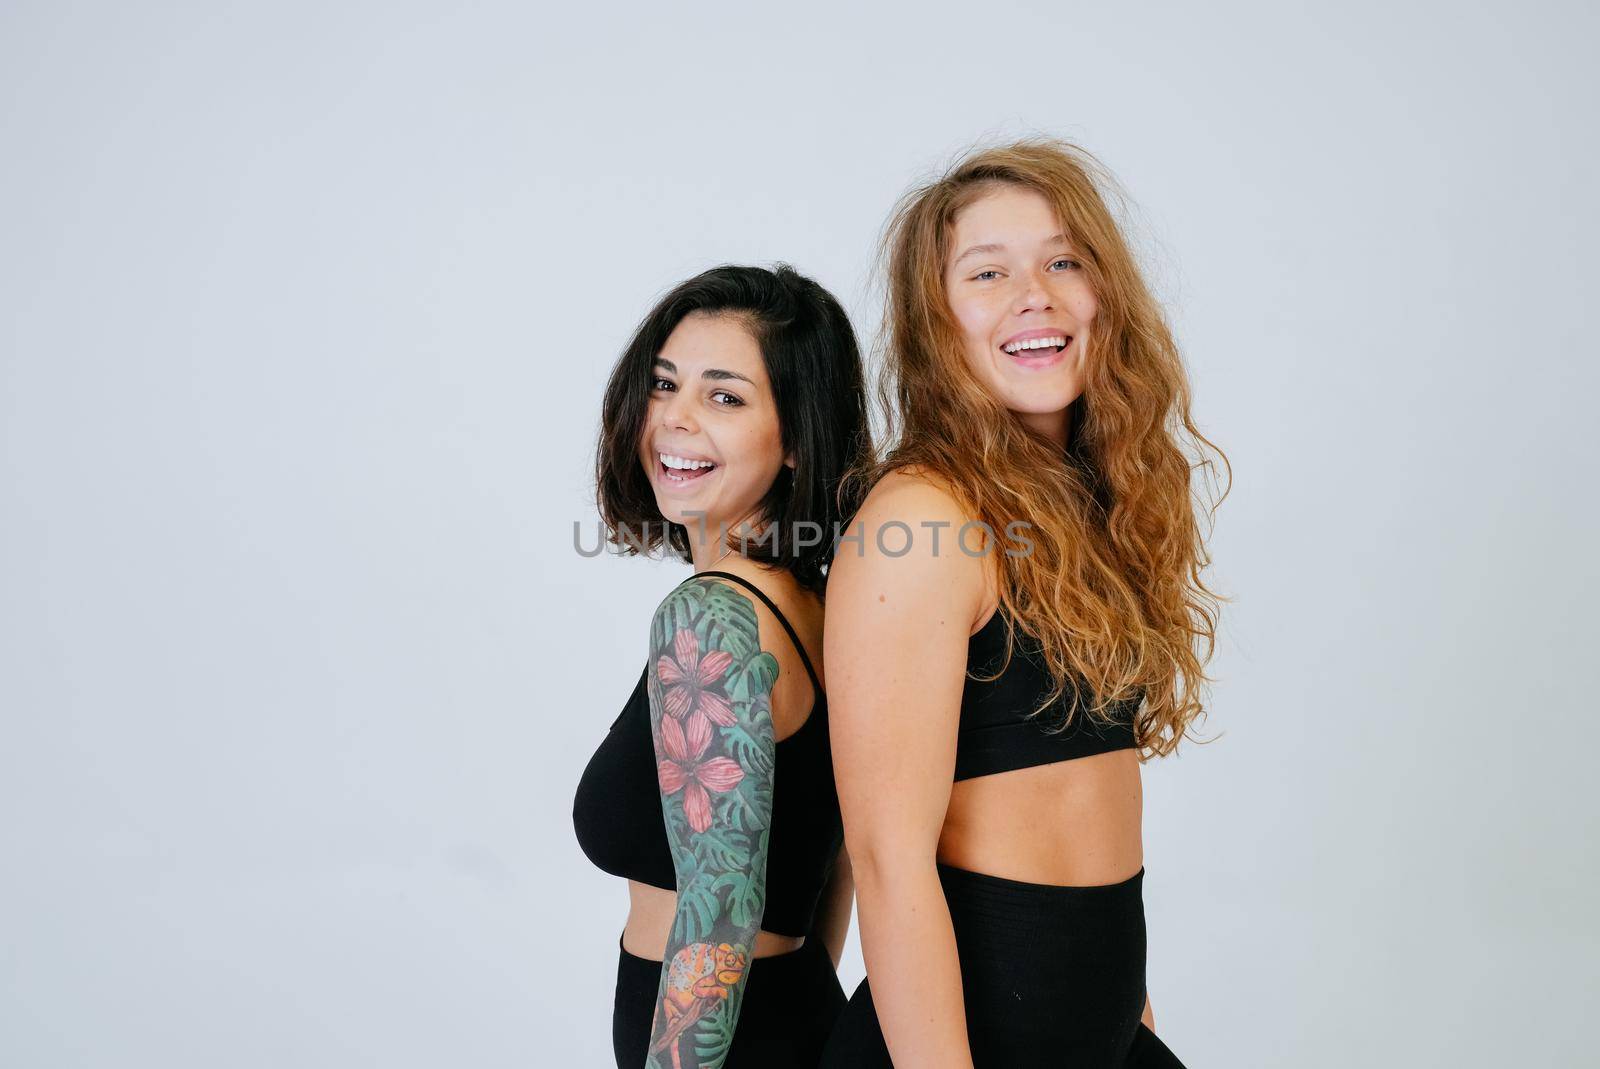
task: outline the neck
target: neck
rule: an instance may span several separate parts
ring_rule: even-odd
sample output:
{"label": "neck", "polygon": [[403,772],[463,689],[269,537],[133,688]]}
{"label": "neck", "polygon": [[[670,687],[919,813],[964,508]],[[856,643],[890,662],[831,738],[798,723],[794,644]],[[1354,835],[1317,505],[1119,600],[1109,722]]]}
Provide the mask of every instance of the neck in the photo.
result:
{"label": "neck", "polygon": [[1071,406],[1062,410],[1050,413],[1035,413],[1017,414],[1023,424],[1053,442],[1065,450],[1069,435],[1071,423]]}
{"label": "neck", "polygon": [[741,524],[750,520],[754,512],[734,521],[706,519],[703,530],[699,523],[691,523],[687,528],[690,545],[691,560],[695,573],[710,570],[738,555],[737,542],[730,550],[728,542],[731,535],[736,540]]}

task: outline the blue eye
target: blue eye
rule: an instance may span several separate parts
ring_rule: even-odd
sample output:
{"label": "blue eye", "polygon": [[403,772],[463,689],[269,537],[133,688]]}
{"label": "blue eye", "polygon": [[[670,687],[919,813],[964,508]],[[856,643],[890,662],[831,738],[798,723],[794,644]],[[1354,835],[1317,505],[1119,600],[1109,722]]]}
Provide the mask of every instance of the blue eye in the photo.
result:
{"label": "blue eye", "polygon": [[1068,258],[1060,258],[1052,263],[1051,266],[1054,267],[1059,264],[1068,264],[1075,268],[1082,268],[1078,261]]}
{"label": "blue eye", "polygon": [[985,280],[985,276],[998,276],[998,271],[991,269],[977,273],[974,277],[974,280]]}

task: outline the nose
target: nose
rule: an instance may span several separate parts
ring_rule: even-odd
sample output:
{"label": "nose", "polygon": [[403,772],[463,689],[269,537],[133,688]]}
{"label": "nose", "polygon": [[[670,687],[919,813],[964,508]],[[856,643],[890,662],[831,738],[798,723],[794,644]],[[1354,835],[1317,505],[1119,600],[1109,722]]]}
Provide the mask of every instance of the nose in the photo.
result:
{"label": "nose", "polygon": [[1042,274],[1038,272],[1026,272],[1018,277],[1013,310],[1013,314],[1019,315],[1028,311],[1048,312],[1053,310],[1049,292],[1045,285]]}
{"label": "nose", "polygon": [[697,430],[693,416],[692,399],[680,388],[667,393],[660,403],[658,417],[660,425],[663,429],[680,430],[691,433]]}

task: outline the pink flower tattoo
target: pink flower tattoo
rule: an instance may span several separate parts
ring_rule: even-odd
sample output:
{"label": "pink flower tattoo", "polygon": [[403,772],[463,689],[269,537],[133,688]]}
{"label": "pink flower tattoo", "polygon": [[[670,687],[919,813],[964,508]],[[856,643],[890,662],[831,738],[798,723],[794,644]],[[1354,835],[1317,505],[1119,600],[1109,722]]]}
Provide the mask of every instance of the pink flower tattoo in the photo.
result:
{"label": "pink flower tattoo", "polygon": [[663,709],[670,719],[684,721],[683,728],[694,737],[703,728],[709,740],[709,721],[722,726],[735,725],[735,716],[725,696],[709,688],[722,679],[734,659],[728,651],[716,650],[700,659],[697,640],[692,629],[677,630],[674,639],[674,656],[661,656],[657,663],[657,674],[664,689],[662,696]]}
{"label": "pink flower tattoo", "polygon": [[744,777],[744,770],[733,760],[724,756],[703,758],[711,740],[711,723],[704,717],[689,720],[686,729],[675,720],[664,716],[659,725],[661,748],[665,755],[658,765],[658,775],[662,791],[668,795],[683,790],[684,810],[691,828],[695,833],[704,833],[712,823],[710,792],[725,793],[738,785]]}

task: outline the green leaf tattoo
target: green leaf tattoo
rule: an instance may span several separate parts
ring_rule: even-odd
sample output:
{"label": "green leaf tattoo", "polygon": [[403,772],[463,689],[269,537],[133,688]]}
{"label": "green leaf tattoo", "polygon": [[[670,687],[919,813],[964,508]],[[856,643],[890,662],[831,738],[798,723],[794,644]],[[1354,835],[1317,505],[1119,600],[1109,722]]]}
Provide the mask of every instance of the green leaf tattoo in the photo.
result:
{"label": "green leaf tattoo", "polygon": [[775,657],[760,648],[758,619],[752,601],[729,583],[704,577],[677,587],[659,606],[651,627],[651,664],[647,685],[665,822],[677,876],[677,909],[664,960],[646,1069],[719,1069],[730,1048],[766,897],[766,869],[775,769],[770,697],[779,670]]}

